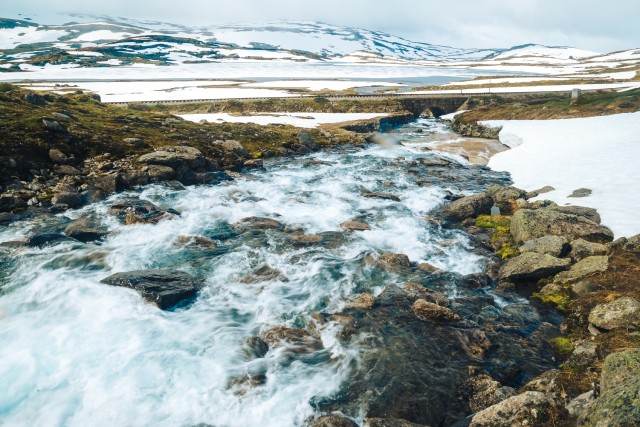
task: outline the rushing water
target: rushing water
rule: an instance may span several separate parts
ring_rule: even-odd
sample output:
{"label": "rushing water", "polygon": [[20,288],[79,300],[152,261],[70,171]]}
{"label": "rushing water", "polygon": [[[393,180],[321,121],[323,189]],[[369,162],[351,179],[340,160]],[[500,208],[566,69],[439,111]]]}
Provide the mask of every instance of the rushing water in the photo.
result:
{"label": "rushing water", "polygon": [[[377,275],[362,260],[366,255],[385,252],[404,253],[414,262],[427,262],[448,271],[466,274],[483,270],[486,260],[474,252],[464,232],[443,229],[429,220],[429,214],[451,193],[478,191],[494,182],[504,182],[507,177],[461,163],[433,175],[428,167],[412,173],[409,166],[416,159],[437,158],[441,155],[408,145],[386,148],[375,146],[318,153],[304,157],[275,160],[266,165],[267,170],[249,173],[244,178],[214,186],[199,186],[181,190],[152,185],[133,195],[180,211],[182,216],[153,225],[122,225],[106,209],[120,194],[105,202],[46,219],[21,222],[0,230],[0,242],[20,239],[46,227],[63,227],[68,220],[93,213],[111,231],[108,239],[98,244],[63,242],[41,248],[1,248],[0,345],[0,424],[39,426],[188,426],[205,423],[217,426],[300,426],[315,412],[311,402],[336,392],[360,357],[357,346],[343,346],[336,336],[337,324],[315,324],[314,312],[339,312],[351,298],[363,292],[379,293],[394,278],[392,273]],[[165,311],[145,302],[135,291],[101,284],[100,280],[115,272],[150,268],[177,268],[206,279],[206,285],[191,306]],[[318,328],[324,349],[298,358],[278,347],[260,358],[248,358],[242,346],[246,339],[278,325]],[[293,229],[311,233],[340,231],[340,222],[358,218],[370,224],[372,230],[339,235],[334,245],[295,247],[287,239]],[[284,232],[249,233],[223,240],[221,234],[231,224],[249,216],[272,217],[288,227]],[[219,239],[216,251],[200,251],[175,245],[175,238],[182,235],[207,236]],[[398,130],[397,136],[406,143],[443,127],[430,120]],[[243,278],[263,265],[279,270],[281,276],[249,284]],[[265,374],[263,384],[250,388],[232,380],[256,373]],[[401,202],[362,197],[367,190],[399,195]],[[456,289],[449,289],[449,295],[455,298]]]}

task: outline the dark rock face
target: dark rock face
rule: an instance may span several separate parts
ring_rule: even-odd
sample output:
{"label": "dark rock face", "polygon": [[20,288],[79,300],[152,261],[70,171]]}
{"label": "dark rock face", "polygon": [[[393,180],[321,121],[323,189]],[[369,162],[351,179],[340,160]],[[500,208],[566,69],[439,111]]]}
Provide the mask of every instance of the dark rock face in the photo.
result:
{"label": "dark rock face", "polygon": [[0,195],[0,212],[12,212],[16,210],[24,209],[28,206],[26,202],[20,198],[8,195]]}
{"label": "dark rock face", "polygon": [[91,222],[89,218],[81,218],[68,225],[65,230],[65,234],[69,237],[85,243],[96,241],[100,240],[108,234],[107,230],[96,226]]}
{"label": "dark rock face", "polygon": [[55,195],[51,200],[53,204],[61,204],[66,205],[71,208],[76,208],[82,206],[82,199],[80,194],[76,193],[64,192],[66,193],[60,193]]}
{"label": "dark rock face", "polygon": [[109,285],[127,287],[138,291],[146,300],[155,304],[161,309],[167,309],[172,307],[185,300],[193,298],[202,286],[202,282],[194,277],[182,271],[174,270],[150,269],[152,270],[145,270],[117,273],[102,280],[101,282]]}
{"label": "dark rock face", "polygon": [[[451,307],[462,320],[452,322],[446,318],[422,320],[415,315],[413,307],[422,298],[421,293],[410,285],[406,290],[390,284],[371,304],[356,304],[339,314],[351,328],[343,339],[347,342],[356,341],[361,354],[360,365],[344,383],[341,389],[334,397],[318,402],[319,409],[326,412],[337,411],[350,415],[364,413],[371,418],[402,420],[423,425],[450,425],[465,418],[469,412],[468,403],[459,398],[458,391],[468,378],[468,366],[476,366],[500,374],[494,377],[505,386],[517,387],[550,367],[552,352],[546,340],[547,326],[539,320],[533,307],[526,305],[510,306],[502,312],[494,307],[492,298],[470,291],[451,303]],[[453,275],[430,275],[430,288],[437,290],[455,283],[458,289],[463,289],[461,278]],[[486,395],[486,402],[493,403],[492,398],[509,390],[495,386],[493,397]]]}
{"label": "dark rock face", "polygon": [[444,219],[455,222],[459,222],[469,218],[476,217],[483,214],[489,214],[493,205],[493,199],[490,195],[483,193],[464,197],[453,202],[448,205],[442,210],[440,214]]}

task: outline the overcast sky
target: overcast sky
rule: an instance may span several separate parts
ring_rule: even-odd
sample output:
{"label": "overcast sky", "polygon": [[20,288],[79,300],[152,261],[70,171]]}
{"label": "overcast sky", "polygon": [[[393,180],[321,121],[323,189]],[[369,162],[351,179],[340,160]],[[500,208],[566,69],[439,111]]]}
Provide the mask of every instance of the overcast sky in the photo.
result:
{"label": "overcast sky", "polygon": [[0,16],[15,16],[18,12],[34,16],[38,22],[53,20],[54,13],[82,13],[144,19],[153,19],[182,24],[198,25],[279,20],[309,20],[383,31],[413,40],[459,47],[506,47],[527,43],[538,43],[550,45],[568,45],[595,51],[607,51],[640,48],[640,0],[454,0],[445,1],[421,0],[172,0],[0,0]]}

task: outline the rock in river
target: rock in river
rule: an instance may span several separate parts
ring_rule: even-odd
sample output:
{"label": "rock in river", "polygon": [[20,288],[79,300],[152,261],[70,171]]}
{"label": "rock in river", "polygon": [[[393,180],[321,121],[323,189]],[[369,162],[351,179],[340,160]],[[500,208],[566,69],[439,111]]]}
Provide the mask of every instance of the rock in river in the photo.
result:
{"label": "rock in river", "polygon": [[567,213],[551,208],[544,208],[535,210],[525,209],[518,210],[512,217],[510,229],[513,237],[518,243],[523,243],[529,240],[549,235],[563,236],[571,240],[581,238],[591,242],[602,243],[613,241],[613,234],[610,229],[599,224],[582,216]]}
{"label": "rock in river", "polygon": [[441,213],[442,217],[450,221],[458,222],[468,218],[475,217],[482,214],[489,214],[492,206],[493,206],[493,198],[489,195],[485,193],[480,193],[459,199],[451,203],[444,208]]}
{"label": "rock in river", "polygon": [[568,269],[571,263],[569,259],[560,259],[549,255],[532,252],[528,252],[511,259],[501,268],[499,273],[500,279],[512,282],[523,281],[532,281],[547,277]]}
{"label": "rock in river", "polygon": [[154,303],[161,309],[167,309],[175,305],[184,300],[194,297],[202,285],[201,281],[187,273],[177,270],[152,269],[117,273],[102,280],[101,282],[109,285],[127,287],[136,290],[148,301]]}

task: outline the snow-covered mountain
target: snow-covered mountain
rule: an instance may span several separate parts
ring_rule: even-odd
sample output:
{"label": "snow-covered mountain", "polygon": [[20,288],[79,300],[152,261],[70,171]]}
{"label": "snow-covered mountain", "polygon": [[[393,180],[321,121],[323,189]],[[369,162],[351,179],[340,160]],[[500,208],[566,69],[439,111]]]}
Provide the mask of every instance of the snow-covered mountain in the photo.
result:
{"label": "snow-covered mountain", "polygon": [[381,58],[408,60],[441,60],[480,59],[501,52],[495,49],[463,49],[412,41],[381,32],[310,22],[275,22],[264,24],[245,24],[190,28],[178,25],[110,18],[87,22],[86,18],[75,17],[74,21],[61,25],[40,25],[27,20],[0,19],[0,60],[15,63],[25,62],[37,65],[41,63],[74,62],[83,65],[99,64],[111,60],[141,62],[198,62],[225,59],[249,58],[256,59],[323,60],[342,57],[359,52],[355,59],[368,55],[370,60]]}

